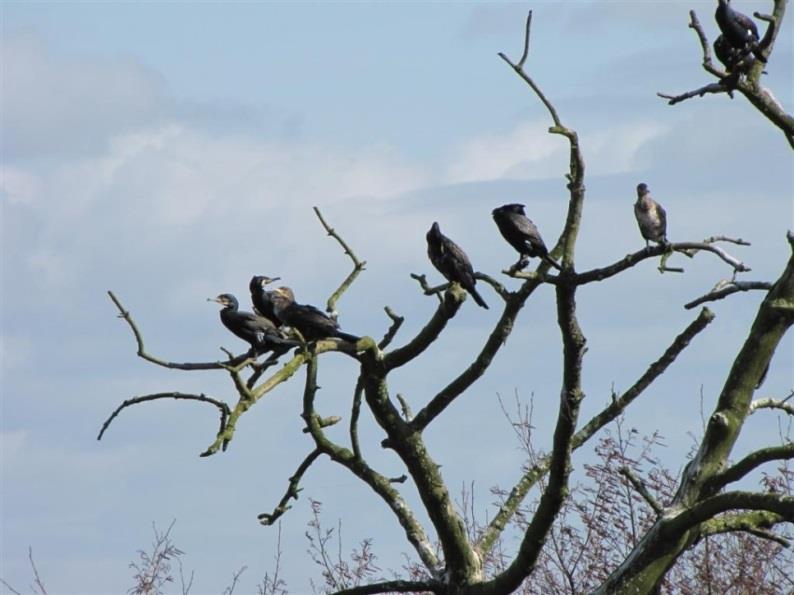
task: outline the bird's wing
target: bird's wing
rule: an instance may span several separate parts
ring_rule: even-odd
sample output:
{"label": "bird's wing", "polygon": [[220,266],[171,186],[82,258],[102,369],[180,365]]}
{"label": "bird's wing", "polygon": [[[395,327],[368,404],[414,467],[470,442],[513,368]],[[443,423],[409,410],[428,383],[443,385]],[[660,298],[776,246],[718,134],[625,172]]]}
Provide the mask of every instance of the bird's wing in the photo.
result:
{"label": "bird's wing", "polygon": [[657,211],[658,212],[659,222],[663,236],[666,236],[667,224],[667,218],[665,210],[660,204],[656,203]]}
{"label": "bird's wing", "polygon": [[447,265],[450,272],[451,280],[460,282],[464,287],[468,288],[474,286],[473,268],[468,257],[465,253],[456,243],[448,239],[445,243]]}
{"label": "bird's wing", "polygon": [[758,29],[756,24],[751,18],[746,15],[734,10],[735,20],[741,27],[745,31],[749,31],[755,40],[759,39]]}

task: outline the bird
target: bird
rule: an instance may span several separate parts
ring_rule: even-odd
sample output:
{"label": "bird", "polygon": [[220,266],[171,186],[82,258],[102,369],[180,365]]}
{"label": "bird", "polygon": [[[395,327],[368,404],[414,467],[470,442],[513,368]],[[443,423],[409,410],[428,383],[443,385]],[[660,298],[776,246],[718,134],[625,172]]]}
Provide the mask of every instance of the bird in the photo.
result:
{"label": "bird", "polygon": [[492,211],[493,218],[501,234],[505,239],[520,255],[519,265],[526,266],[525,257],[540,257],[556,269],[561,270],[561,266],[549,256],[547,248],[536,226],[525,214],[523,204],[512,203],[501,206]]}
{"label": "bird", "polygon": [[757,26],[751,18],[733,9],[729,0],[718,0],[718,4],[715,14],[715,19],[725,39],[731,46],[745,54],[752,52],[763,64],[767,61],[759,46],[759,36]]}
{"label": "bird", "polygon": [[292,347],[299,346],[298,342],[286,338],[271,321],[264,317],[252,313],[239,310],[239,302],[233,294],[224,293],[207,300],[216,302],[224,306],[220,311],[220,320],[226,328],[238,337],[249,343],[252,352],[257,354],[272,351],[278,355],[282,354]]}
{"label": "bird", "polygon": [[660,244],[667,244],[666,229],[666,211],[651,197],[647,184],[641,182],[637,187],[637,200],[634,204],[634,213],[643,238],[646,240],[646,247],[649,246],[649,241],[654,241]]}
{"label": "bird", "polygon": [[745,71],[751,67],[755,60],[752,54],[748,53],[736,48],[728,42],[724,35],[719,35],[715,40],[713,44],[714,53],[719,60],[726,68],[729,72],[734,70],[736,66],[741,64],[740,70]]}
{"label": "bird", "polygon": [[428,257],[433,265],[448,281],[459,283],[472,297],[480,307],[488,309],[487,305],[475,288],[476,281],[471,263],[464,251],[453,241],[441,233],[438,223],[434,222],[426,235],[428,247]]}
{"label": "bird", "polygon": [[283,286],[277,288],[270,293],[270,297],[274,310],[275,315],[285,324],[299,331],[303,338],[307,340],[316,340],[328,338],[336,338],[355,343],[359,341],[360,337],[341,331],[337,322],[315,307],[310,305],[300,304],[295,301],[294,293],[291,288]]}
{"label": "bird", "polygon": [[274,309],[270,297],[270,292],[266,290],[266,286],[276,281],[280,280],[280,277],[271,278],[266,276],[257,275],[252,277],[249,284],[249,288],[255,313],[266,318],[272,322],[276,327],[280,327],[282,324],[281,320],[275,315]]}

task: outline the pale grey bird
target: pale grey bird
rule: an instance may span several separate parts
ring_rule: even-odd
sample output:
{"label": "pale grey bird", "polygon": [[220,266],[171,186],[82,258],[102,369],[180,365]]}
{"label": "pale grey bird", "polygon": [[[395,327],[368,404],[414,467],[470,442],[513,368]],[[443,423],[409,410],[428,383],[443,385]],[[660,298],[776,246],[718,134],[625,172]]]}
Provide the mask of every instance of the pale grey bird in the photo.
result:
{"label": "pale grey bird", "polygon": [[649,189],[645,183],[640,183],[637,187],[637,200],[634,204],[634,211],[637,222],[643,238],[646,240],[646,246],[649,246],[649,241],[653,241],[661,244],[667,244],[666,229],[666,212],[650,195]]}

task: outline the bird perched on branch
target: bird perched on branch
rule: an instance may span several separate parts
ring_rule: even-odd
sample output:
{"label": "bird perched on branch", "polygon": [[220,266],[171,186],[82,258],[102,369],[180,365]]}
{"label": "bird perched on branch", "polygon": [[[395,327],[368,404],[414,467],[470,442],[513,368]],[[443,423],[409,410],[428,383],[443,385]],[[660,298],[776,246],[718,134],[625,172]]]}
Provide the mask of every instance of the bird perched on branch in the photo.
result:
{"label": "bird perched on branch", "polygon": [[519,252],[520,258],[518,265],[520,269],[526,266],[529,257],[540,257],[556,269],[561,270],[560,266],[549,256],[547,248],[536,226],[525,214],[524,205],[514,203],[504,205],[493,210],[492,216],[502,235],[513,248]]}
{"label": "bird perched on branch", "polygon": [[649,189],[645,183],[640,183],[637,187],[637,200],[634,204],[634,213],[643,238],[646,240],[646,247],[649,246],[649,241],[654,241],[661,244],[667,243],[666,230],[666,212],[650,195]]}
{"label": "bird perched on branch", "polygon": [[736,48],[727,41],[724,35],[720,35],[714,40],[713,47],[716,56],[729,72],[735,71],[737,65],[741,65],[740,71],[744,72],[751,67],[755,60],[753,55],[740,49]]}
{"label": "bird perched on branch", "polygon": [[450,239],[441,233],[438,223],[434,222],[426,235],[429,259],[434,266],[448,281],[459,283],[472,297],[479,306],[488,309],[487,305],[475,288],[476,281],[470,260],[460,247]]}
{"label": "bird perched on branch", "polygon": [[275,315],[285,324],[297,330],[307,340],[315,340],[327,338],[336,338],[355,343],[361,338],[341,331],[337,322],[315,307],[310,305],[296,303],[293,291],[288,287],[280,287],[270,292],[270,297],[274,310]]}
{"label": "bird perched on branch", "polygon": [[763,64],[767,61],[759,46],[759,36],[757,26],[751,18],[733,9],[729,0],[718,0],[718,6],[715,13],[715,19],[726,41],[734,48],[745,54],[752,52]]}
{"label": "bird perched on branch", "polygon": [[292,347],[299,346],[298,342],[286,338],[271,321],[264,317],[249,312],[239,311],[239,302],[232,294],[221,294],[214,298],[208,298],[208,301],[215,301],[223,306],[220,312],[220,318],[224,326],[238,337],[249,343],[254,353],[263,353],[271,350],[276,354],[280,355]]}
{"label": "bird perched on branch", "polygon": [[266,276],[260,276],[258,275],[251,278],[249,288],[253,305],[256,313],[268,319],[277,327],[281,326],[282,322],[275,314],[270,295],[272,293],[266,289],[266,286],[280,279],[280,277],[271,278]]}

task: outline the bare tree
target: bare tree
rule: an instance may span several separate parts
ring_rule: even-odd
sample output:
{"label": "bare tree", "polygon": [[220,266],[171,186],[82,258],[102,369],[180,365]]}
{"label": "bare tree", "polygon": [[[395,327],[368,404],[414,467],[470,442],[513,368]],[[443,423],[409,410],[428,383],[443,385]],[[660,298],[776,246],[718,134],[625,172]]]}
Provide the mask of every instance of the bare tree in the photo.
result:
{"label": "bare tree", "polygon": [[[139,356],[156,365],[185,370],[225,370],[239,398],[234,406],[204,394],[162,393],[142,395],[124,402],[103,425],[100,439],[114,418],[128,406],[158,399],[184,399],[210,404],[220,412],[220,430],[201,456],[210,456],[226,449],[233,439],[238,419],[272,390],[304,371],[302,417],[314,445],[289,479],[283,498],[259,521],[272,526],[298,496],[302,478],[323,455],[363,482],[391,511],[422,566],[399,578],[364,584],[375,561],[362,545],[359,566],[345,567],[340,559],[319,560],[329,571],[325,586],[340,593],[416,592],[486,594],[510,593],[530,583],[555,559],[570,591],[589,590],[594,593],[652,593],[661,589],[674,564],[697,544],[710,543],[711,535],[741,532],[744,538],[774,540],[776,525],[794,521],[794,497],[769,486],[753,492],[729,487],[764,464],[790,460],[794,455],[792,441],[750,452],[732,463],[733,448],[749,415],[770,407],[791,413],[790,405],[781,399],[753,400],[781,340],[794,321],[794,255],[775,281],[736,281],[736,275],[751,269],[725,249],[723,244],[746,245],[745,241],[716,235],[703,241],[663,242],[592,270],[576,270],[577,245],[585,195],[585,161],[576,131],[564,123],[556,108],[524,68],[529,57],[531,14],[527,18],[523,54],[517,62],[499,54],[545,107],[551,121],[549,133],[562,138],[569,150],[569,169],[567,173],[568,207],[564,229],[549,254],[562,268],[554,275],[545,261],[530,273],[514,266],[502,272],[522,282],[514,292],[486,273],[475,274],[501,298],[502,313],[473,361],[436,394],[425,400],[415,414],[405,399],[389,390],[389,375],[420,358],[455,317],[467,294],[457,283],[431,287],[423,275],[413,275],[423,292],[439,302],[423,329],[399,347],[391,348],[404,319],[387,307],[390,324],[381,340],[363,336],[356,344],[330,339],[304,343],[276,373],[265,375],[274,362],[244,355],[217,362],[181,363],[166,361],[148,354],[136,322],[113,293],[109,294],[136,338]],[[666,259],[675,254],[711,253],[729,266],[731,279],[691,302],[689,306],[724,298],[738,291],[762,291],[764,296],[744,344],[734,359],[693,457],[677,481],[662,475],[649,487],[628,459],[625,438],[595,444],[602,457],[621,462],[622,484],[597,466],[588,470],[618,502],[621,548],[608,549],[603,540],[615,538],[594,528],[578,539],[566,538],[566,516],[571,510],[571,455],[622,414],[668,368],[715,317],[706,307],[683,329],[625,392],[613,395],[611,403],[589,420],[579,420],[583,392],[582,377],[587,340],[577,318],[577,292],[582,286],[611,279],[650,258],[661,257],[660,271],[671,271]],[[504,491],[496,514],[475,531],[457,505],[423,436],[424,431],[485,373],[515,327],[520,314],[539,286],[552,285],[556,298],[556,317],[561,336],[563,369],[559,405],[551,448],[522,470],[511,487]],[[347,445],[332,441],[324,429],[341,421],[341,416],[322,417],[317,408],[318,374],[325,352],[341,352],[357,363],[359,372],[351,400]],[[725,92],[739,90],[791,140],[790,118],[758,83],[764,67],[760,64],[725,83],[725,75],[714,72]],[[381,446],[394,452],[404,467],[404,475],[394,478],[377,470],[364,456],[358,433],[359,414],[366,405],[385,435]],[[335,313],[337,301],[366,265],[316,211],[321,223],[351,259],[354,268],[328,300],[328,312]],[[602,573],[594,583],[577,582],[576,567],[587,563],[584,547],[600,541]],[[432,526],[432,534],[418,519],[399,488],[410,477]],[[777,0],[761,50],[770,57],[787,2]],[[512,555],[499,549],[505,530],[519,520],[521,529],[520,544]],[[526,507],[527,495],[537,486],[541,494],[531,512]],[[326,546],[331,536],[317,528],[313,538]],[[603,503],[603,493],[589,494],[592,503]],[[794,235],[788,234],[789,248],[794,251]],[[692,26],[704,37],[693,14]],[[639,509],[637,496],[648,506]]]}

